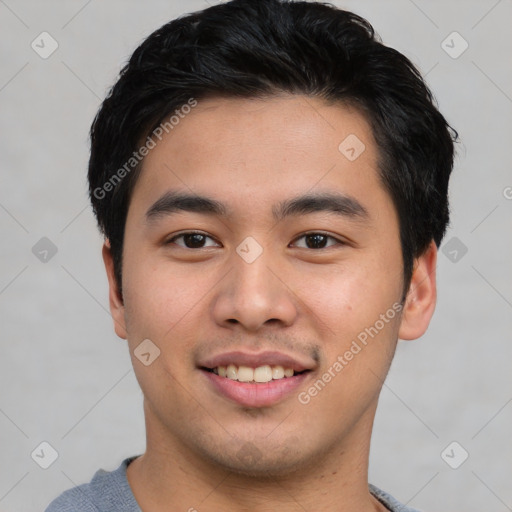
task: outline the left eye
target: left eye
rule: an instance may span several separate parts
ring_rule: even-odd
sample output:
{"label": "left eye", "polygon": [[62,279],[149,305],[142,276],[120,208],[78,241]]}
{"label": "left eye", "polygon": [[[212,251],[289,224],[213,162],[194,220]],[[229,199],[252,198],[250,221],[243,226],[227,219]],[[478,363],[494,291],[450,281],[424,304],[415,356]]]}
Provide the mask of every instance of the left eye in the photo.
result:
{"label": "left eye", "polygon": [[167,244],[174,243],[179,239],[183,239],[184,245],[180,244],[176,244],[185,248],[194,249],[214,246],[216,243],[208,246],[204,244],[206,239],[214,240],[212,238],[202,233],[198,232],[190,232],[177,235],[167,241]]}
{"label": "left eye", "polygon": [[342,244],[341,241],[329,235],[322,233],[307,233],[296,239],[297,240],[305,239],[305,245],[300,248],[315,249],[321,249],[326,248],[327,240],[331,239],[335,243],[330,245]]}

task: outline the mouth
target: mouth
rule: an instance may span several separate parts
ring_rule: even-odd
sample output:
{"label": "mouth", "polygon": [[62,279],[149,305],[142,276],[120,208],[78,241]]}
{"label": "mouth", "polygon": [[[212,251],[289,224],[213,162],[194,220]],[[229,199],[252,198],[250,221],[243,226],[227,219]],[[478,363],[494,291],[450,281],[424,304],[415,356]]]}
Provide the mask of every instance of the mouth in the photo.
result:
{"label": "mouth", "polygon": [[214,368],[201,367],[200,369],[214,374],[220,377],[230,379],[236,381],[254,384],[261,384],[292,377],[303,374],[311,370],[296,371],[291,368],[285,368],[280,365],[270,366],[272,365],[264,365],[253,368],[243,365],[237,366],[232,363],[226,366],[221,365]]}
{"label": "mouth", "polygon": [[277,352],[267,352],[259,354],[254,354],[243,352],[232,352],[227,354],[220,355],[202,363],[198,368],[206,379],[207,387],[218,396],[245,407],[269,407],[290,397],[314,373],[314,363],[297,359]]}

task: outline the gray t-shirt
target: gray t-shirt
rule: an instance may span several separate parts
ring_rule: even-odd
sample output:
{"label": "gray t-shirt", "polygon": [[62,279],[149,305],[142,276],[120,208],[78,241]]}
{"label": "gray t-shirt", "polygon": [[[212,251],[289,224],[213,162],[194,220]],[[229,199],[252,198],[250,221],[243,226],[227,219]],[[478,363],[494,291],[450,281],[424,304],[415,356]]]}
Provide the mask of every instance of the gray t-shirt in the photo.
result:
{"label": "gray t-shirt", "polygon": [[[58,497],[50,503],[44,512],[142,512],[132,492],[126,476],[127,466],[138,456],[133,456],[124,460],[116,470],[109,472],[101,469],[96,472],[90,483],[80,485],[65,491]],[[370,493],[375,497],[392,512],[419,512],[400,503],[391,496],[369,483]]]}

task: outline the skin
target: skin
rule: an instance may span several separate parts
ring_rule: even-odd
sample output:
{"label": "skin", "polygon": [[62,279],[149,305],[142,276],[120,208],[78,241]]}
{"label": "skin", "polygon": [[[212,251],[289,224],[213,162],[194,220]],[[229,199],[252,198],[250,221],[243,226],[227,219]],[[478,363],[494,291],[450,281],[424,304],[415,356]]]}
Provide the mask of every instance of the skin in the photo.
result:
{"label": "skin", "polygon": [[[117,335],[128,342],[136,376],[143,392],[147,439],[147,452],[130,464],[127,478],[142,511],[174,510],[212,512],[225,509],[252,512],[313,510],[366,512],[386,509],[369,494],[367,483],[370,437],[379,394],[393,357],[397,339],[416,339],[426,331],[436,303],[435,271],[437,252],[434,242],[415,262],[412,280],[403,311],[388,323],[307,405],[299,402],[297,393],[305,391],[349,349],[353,340],[402,298],[403,270],[397,214],[390,198],[378,179],[377,150],[369,124],[355,109],[293,94],[263,99],[212,99],[201,101],[145,158],[142,173],[135,187],[127,216],[123,256],[123,298],[116,285],[108,239],[102,250],[110,287],[110,306]],[[282,350],[306,359],[317,353],[317,364],[299,390],[274,406],[246,408],[218,394],[197,367],[199,359],[233,349],[251,351]],[[336,192],[354,197],[369,213],[366,219],[355,219],[321,211],[274,221],[272,205],[305,193]],[[194,212],[179,212],[147,223],[145,212],[165,192],[172,189],[207,196],[224,203],[232,215],[222,218]],[[349,134],[356,134],[367,148],[355,161],[349,161],[337,148]],[[235,250],[248,235],[257,240],[264,252],[249,265]],[[143,339],[150,339],[160,350],[160,356],[146,367],[133,354]],[[195,229],[207,235],[201,248],[188,248],[184,237],[166,244],[173,236]],[[310,232],[328,234],[324,248],[314,248],[303,235]],[[254,456],[250,465],[239,456],[245,450]]]}

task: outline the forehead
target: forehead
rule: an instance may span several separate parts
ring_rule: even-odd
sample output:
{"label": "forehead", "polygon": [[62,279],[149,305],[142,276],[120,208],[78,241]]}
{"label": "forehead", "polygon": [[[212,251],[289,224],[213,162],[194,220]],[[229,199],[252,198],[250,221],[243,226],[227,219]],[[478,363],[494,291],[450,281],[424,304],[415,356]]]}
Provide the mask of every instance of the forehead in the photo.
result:
{"label": "forehead", "polygon": [[[371,191],[383,193],[377,171],[378,154],[371,129],[364,117],[356,110],[340,104],[330,105],[320,99],[296,95],[285,95],[262,99],[212,98],[201,101],[187,115],[183,114],[144,159],[141,172],[132,199],[135,209],[154,202],[167,190],[177,190],[215,198],[229,205],[229,211],[247,215],[251,209],[310,192],[339,192],[343,194],[371,200]],[[270,216],[276,210],[269,209]]]}

